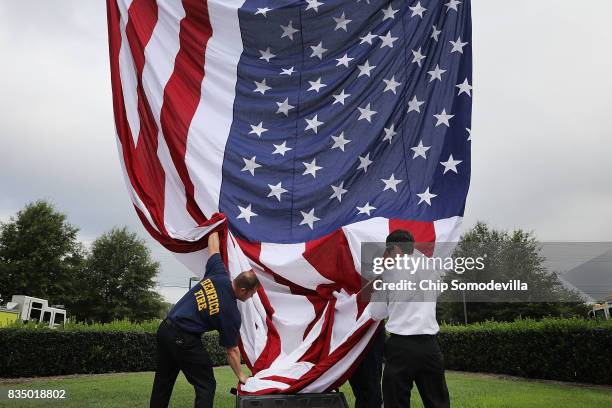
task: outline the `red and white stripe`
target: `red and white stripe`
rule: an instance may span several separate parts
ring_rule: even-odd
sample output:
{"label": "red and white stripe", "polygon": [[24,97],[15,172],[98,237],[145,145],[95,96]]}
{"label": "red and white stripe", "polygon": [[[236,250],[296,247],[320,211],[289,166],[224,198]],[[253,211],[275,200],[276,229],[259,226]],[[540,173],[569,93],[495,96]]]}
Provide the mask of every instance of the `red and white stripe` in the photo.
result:
{"label": "red and white stripe", "polygon": [[[206,259],[206,237],[213,230],[227,231],[225,217],[218,213],[223,156],[232,121],[237,66],[243,48],[237,13],[244,0],[188,0],[159,3],[153,0],[107,0],[111,78],[119,155],[128,190],[137,213],[148,232],[173,253],[196,274],[202,275]],[[420,242],[455,241],[460,217],[428,223],[424,223],[376,218],[346,226],[320,239],[300,244],[253,243],[239,240],[230,233],[224,234],[225,258],[232,276],[252,267],[258,274],[263,286],[254,298],[240,305],[242,315],[241,348],[245,359],[255,375],[241,389],[242,393],[319,392],[340,385],[355,366],[379,324],[370,318],[368,306],[357,301],[357,293],[361,286],[360,243],[370,241],[383,241],[393,229],[408,228]]]}

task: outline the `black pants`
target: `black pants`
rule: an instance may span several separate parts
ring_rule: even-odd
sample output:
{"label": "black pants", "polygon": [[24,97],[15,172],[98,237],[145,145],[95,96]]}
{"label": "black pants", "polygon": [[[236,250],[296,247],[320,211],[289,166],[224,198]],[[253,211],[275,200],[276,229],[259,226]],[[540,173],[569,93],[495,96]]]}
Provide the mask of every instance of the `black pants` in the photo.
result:
{"label": "black pants", "polygon": [[444,374],[444,366],[443,357],[435,336],[428,335],[408,336],[391,335],[385,344],[385,366],[382,385],[385,408],[408,408],[410,404],[410,398],[413,382],[416,383],[425,408],[437,408],[450,407],[450,400]]}
{"label": "black pants", "polygon": [[211,360],[202,343],[201,336],[185,332],[179,329],[168,320],[163,320],[157,332],[157,367],[150,402],[150,408],[167,408],[179,370],[183,371],[185,376],[195,389],[195,400],[194,407],[199,408],[212,408],[216,385]]}
{"label": "black pants", "polygon": [[384,326],[381,326],[376,334],[374,335],[373,342],[364,358],[348,380],[355,396],[355,408],[380,408],[382,404],[381,382],[382,372],[383,356],[386,336]]}

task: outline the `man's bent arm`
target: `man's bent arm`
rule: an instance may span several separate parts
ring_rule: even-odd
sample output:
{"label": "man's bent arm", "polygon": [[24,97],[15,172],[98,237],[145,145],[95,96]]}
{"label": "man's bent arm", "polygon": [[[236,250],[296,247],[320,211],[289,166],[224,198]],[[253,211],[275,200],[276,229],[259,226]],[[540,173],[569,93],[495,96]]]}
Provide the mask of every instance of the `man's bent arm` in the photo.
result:
{"label": "man's bent arm", "polygon": [[239,382],[243,384],[245,383],[248,376],[241,372],[241,363],[240,352],[238,347],[233,347],[231,348],[226,348],[227,352],[228,362],[237,378],[238,378]]}

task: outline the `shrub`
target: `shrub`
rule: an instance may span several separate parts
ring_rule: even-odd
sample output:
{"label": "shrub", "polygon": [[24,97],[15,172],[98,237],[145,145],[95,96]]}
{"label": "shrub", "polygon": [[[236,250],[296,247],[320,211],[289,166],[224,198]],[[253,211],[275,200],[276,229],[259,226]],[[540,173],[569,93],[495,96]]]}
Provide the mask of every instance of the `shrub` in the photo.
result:
{"label": "shrub", "polygon": [[[489,322],[466,325],[443,325],[439,337],[447,368],[455,370],[504,374],[534,378],[602,384],[612,384],[612,357],[609,352],[612,341],[612,321],[605,321],[574,319],[545,319],[540,321],[520,320],[511,323]],[[118,321],[106,324],[83,324],[70,322],[64,327],[54,330],[39,327],[34,324],[19,324],[0,330],[0,377],[22,377],[136,371],[151,371],[155,369],[156,342],[155,333],[160,321],[152,321],[135,324],[127,321]],[[217,333],[207,333],[201,338],[215,366],[227,364],[225,349],[218,345]]]}
{"label": "shrub", "polygon": [[[82,324],[69,324],[64,328],[55,330],[37,327],[32,324],[0,329],[0,342],[2,349],[0,356],[0,377],[24,377],[117,372],[150,371],[155,370],[156,346],[155,332],[160,322],[147,322],[140,324],[130,324],[126,322],[114,322],[109,324],[86,325]],[[227,364],[225,349],[218,345],[218,336],[214,333],[207,333],[201,338],[215,366]]]}
{"label": "shrub", "polygon": [[[69,319],[65,325],[58,326],[55,330],[62,331],[125,331],[142,332],[155,333],[161,321],[159,320],[151,320],[140,322],[133,322],[126,319],[122,320],[116,320],[109,323],[92,323],[78,322]],[[10,324],[9,328],[26,329],[47,329],[48,325],[44,323],[40,323],[33,321],[24,322],[18,320]]]}
{"label": "shrub", "polygon": [[510,323],[488,322],[463,326],[443,326],[439,336],[439,342],[444,354],[446,368],[464,371],[498,373],[533,378],[601,384],[612,384],[612,357],[609,352],[612,341],[612,321],[605,321],[574,319],[545,319],[540,321],[528,320],[520,320]]}

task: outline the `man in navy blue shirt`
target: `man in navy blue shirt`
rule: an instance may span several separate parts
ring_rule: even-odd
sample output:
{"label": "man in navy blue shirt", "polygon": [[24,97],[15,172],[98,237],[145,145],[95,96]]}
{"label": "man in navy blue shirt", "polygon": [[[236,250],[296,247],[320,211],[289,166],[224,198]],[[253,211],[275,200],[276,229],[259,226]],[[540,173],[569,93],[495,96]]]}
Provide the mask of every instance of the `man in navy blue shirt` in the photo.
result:
{"label": "man in navy blue shirt", "polygon": [[259,287],[259,281],[252,270],[240,273],[232,282],[219,254],[219,238],[217,232],[209,235],[208,244],[209,259],[203,279],[186,293],[170,311],[157,332],[157,367],[150,402],[150,408],[167,407],[178,372],[182,371],[195,390],[195,408],[212,408],[216,385],[211,360],[203,345],[201,337],[204,332],[216,330],[219,332],[219,343],[227,349],[228,362],[239,381],[243,384],[248,377],[241,370],[238,340],[241,319],[236,300],[244,301],[252,297]]}

